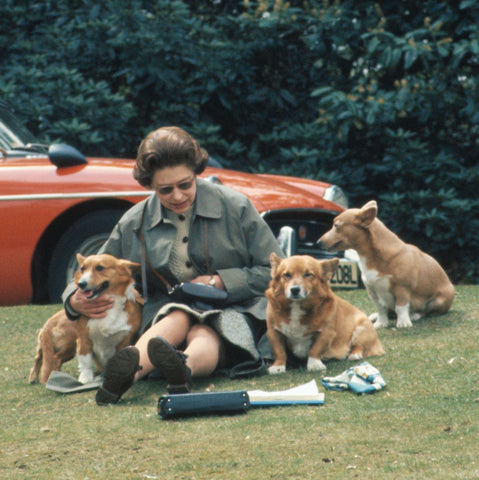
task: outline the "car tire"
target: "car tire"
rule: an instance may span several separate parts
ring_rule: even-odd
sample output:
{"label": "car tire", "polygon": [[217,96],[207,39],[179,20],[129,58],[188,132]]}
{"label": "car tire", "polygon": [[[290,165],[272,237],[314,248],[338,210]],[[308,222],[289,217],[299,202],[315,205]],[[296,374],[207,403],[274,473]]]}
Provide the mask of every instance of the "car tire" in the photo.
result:
{"label": "car tire", "polygon": [[49,299],[50,303],[62,303],[61,297],[66,285],[72,281],[74,273],[78,266],[76,259],[76,254],[80,253],[85,256],[95,254],[107,239],[110,233],[124,212],[124,210],[118,209],[108,209],[90,213],[82,217],[69,227],[60,238],[54,249],[48,269],[48,280],[47,284]]}

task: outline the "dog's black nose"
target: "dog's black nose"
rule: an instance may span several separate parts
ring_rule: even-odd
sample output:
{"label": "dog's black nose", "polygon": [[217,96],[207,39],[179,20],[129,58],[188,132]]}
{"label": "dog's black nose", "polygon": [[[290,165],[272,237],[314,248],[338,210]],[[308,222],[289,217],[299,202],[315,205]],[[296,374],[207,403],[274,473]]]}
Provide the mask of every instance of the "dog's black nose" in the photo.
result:
{"label": "dog's black nose", "polygon": [[82,280],[77,283],[79,284],[77,284],[80,289],[83,290],[87,287],[87,282],[83,280]]}
{"label": "dog's black nose", "polygon": [[290,288],[290,294],[295,297],[299,296],[299,295],[301,291],[301,287],[299,286],[294,286]]}

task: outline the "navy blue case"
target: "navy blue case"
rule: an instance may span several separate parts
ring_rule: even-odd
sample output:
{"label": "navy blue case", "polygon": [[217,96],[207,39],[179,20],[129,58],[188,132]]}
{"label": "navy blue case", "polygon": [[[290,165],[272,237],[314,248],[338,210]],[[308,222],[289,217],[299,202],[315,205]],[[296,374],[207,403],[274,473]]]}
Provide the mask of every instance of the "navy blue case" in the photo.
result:
{"label": "navy blue case", "polygon": [[243,413],[247,411],[250,405],[248,394],[246,390],[235,390],[237,391],[192,393],[171,395],[164,395],[159,398],[158,405],[158,414],[164,419],[192,415],[210,414]]}

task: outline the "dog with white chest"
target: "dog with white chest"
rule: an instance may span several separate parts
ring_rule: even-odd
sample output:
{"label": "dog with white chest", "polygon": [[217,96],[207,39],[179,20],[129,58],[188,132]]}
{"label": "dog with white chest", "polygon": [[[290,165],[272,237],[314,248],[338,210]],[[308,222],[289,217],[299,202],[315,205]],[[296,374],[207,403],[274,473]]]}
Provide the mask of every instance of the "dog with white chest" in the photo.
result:
{"label": "dog with white chest", "polygon": [[306,255],[298,255],[283,259],[272,253],[270,260],[272,269],[271,274],[272,278],[268,289],[265,293],[268,300],[267,311],[267,335],[275,357],[274,362],[268,369],[269,374],[283,373],[286,369],[288,351],[298,358],[307,360],[307,370],[314,371],[327,369],[322,360],[334,359],[343,359],[356,360],[375,355],[381,355],[385,353],[373,325],[364,313],[334,293],[329,285],[329,281],[339,264],[338,259],[320,261]]}
{"label": "dog with white chest", "polygon": [[140,268],[139,264],[125,260],[121,260],[107,254],[95,255],[84,257],[78,254],[77,259],[79,268],[74,277],[77,287],[85,292],[87,298],[92,299],[105,294],[113,298],[114,302],[113,307],[108,310],[105,317],[95,319],[80,315],[78,320],[72,321],[68,319],[64,310],[59,311],[47,321],[39,333],[37,351],[29,379],[30,383],[42,382],[46,383],[52,370],[60,370],[62,364],[74,357],[76,351],[79,368],[79,381],[84,384],[93,381],[95,370],[103,371],[108,360],[118,351],[131,344],[135,339],[141,324],[141,300],[134,287],[133,275]]}
{"label": "dog with white chest", "polygon": [[397,317],[397,328],[412,327],[412,322],[428,314],[444,314],[450,309],[454,298],[454,288],[447,275],[436,260],[413,245],[404,242],[377,218],[377,202],[371,201],[359,209],[348,209],[336,217],[332,228],[319,239],[318,243],[329,251],[352,249],[356,250],[359,256],[359,265],[364,283],[377,309],[377,313],[370,316],[376,328],[389,326],[389,317],[393,314]]}

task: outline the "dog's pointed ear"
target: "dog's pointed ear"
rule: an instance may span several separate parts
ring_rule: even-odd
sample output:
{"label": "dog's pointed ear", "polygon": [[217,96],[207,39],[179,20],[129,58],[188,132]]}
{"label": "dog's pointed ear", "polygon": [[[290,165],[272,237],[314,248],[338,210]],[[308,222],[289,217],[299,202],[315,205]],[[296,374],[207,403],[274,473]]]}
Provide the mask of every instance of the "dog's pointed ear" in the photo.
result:
{"label": "dog's pointed ear", "polygon": [[77,253],[76,258],[79,265],[80,265],[84,262],[85,258],[86,257],[84,257],[79,253]]}
{"label": "dog's pointed ear", "polygon": [[334,273],[337,269],[339,264],[339,259],[337,258],[333,258],[333,259],[321,261],[321,280],[326,283],[327,282],[331,279]]}
{"label": "dog's pointed ear", "polygon": [[377,216],[378,209],[376,201],[372,200],[365,204],[359,211],[356,216],[355,220],[354,220],[356,224],[364,228],[369,228],[369,227]]}
{"label": "dog's pointed ear", "polygon": [[272,252],[270,256],[271,272],[271,276],[274,277],[277,269],[282,260],[275,252]]}
{"label": "dog's pointed ear", "polygon": [[130,272],[132,276],[136,274],[139,270],[141,266],[140,263],[138,263],[127,260],[123,259],[125,260],[121,260],[121,265],[127,268]]}

